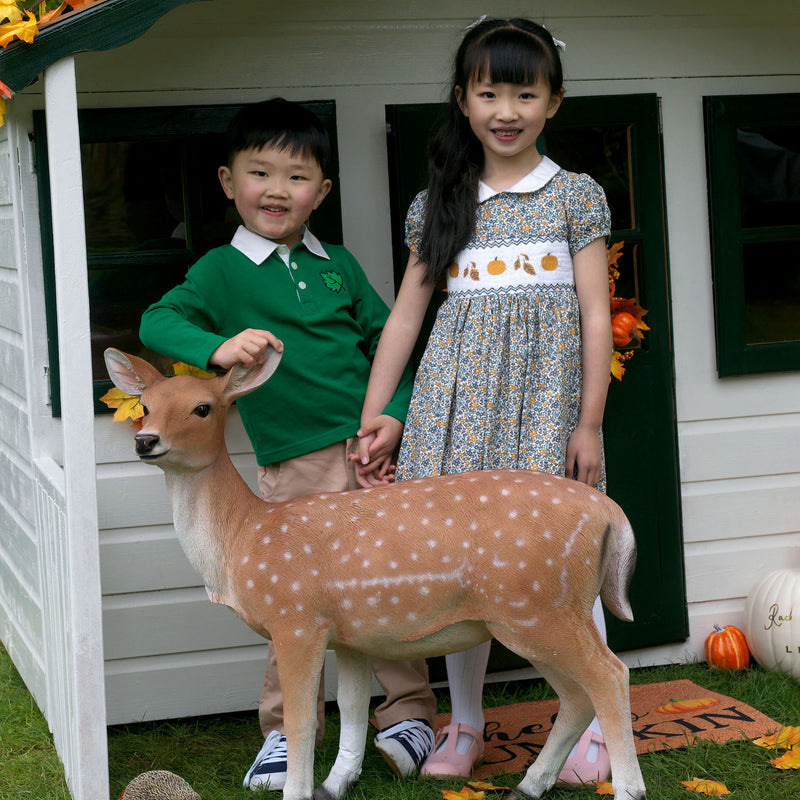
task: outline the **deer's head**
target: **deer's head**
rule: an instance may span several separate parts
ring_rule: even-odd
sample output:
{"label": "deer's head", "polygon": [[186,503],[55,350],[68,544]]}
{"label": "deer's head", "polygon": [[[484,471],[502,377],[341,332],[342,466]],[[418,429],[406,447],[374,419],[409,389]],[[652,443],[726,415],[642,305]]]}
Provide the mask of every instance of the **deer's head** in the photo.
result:
{"label": "deer's head", "polygon": [[202,469],[212,463],[220,451],[228,409],[236,399],[257,389],[272,375],[280,362],[281,354],[270,347],[263,363],[247,368],[237,364],[226,373],[209,379],[185,375],[167,378],[146,361],[112,348],[106,350],[104,356],[109,375],[114,384],[123,391],[140,398],[145,411],[142,428],[135,438],[137,455],[141,459],[166,469]]}

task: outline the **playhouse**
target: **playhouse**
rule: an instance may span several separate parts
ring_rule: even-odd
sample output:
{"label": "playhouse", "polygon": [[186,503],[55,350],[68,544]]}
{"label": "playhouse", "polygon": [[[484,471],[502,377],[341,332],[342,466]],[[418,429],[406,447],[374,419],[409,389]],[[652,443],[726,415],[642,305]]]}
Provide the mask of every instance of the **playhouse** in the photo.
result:
{"label": "playhouse", "polygon": [[[601,5],[585,0],[298,1],[289,5],[267,0],[98,0],[51,23],[31,44],[15,43],[0,52],[0,79],[13,90],[0,129],[0,638],[50,724],[75,800],[108,798],[106,725],[256,708],[263,675],[264,643],[224,608],[212,605],[176,542],[162,474],[135,458],[130,425],[115,421],[100,398],[110,386],[101,359],[106,345],[141,354],[136,331],[141,310],[176,281],[205,249],[227,240],[236,222],[216,183],[220,138],[238,105],[277,95],[310,104],[330,130],[336,154],[335,191],[311,225],[322,239],[346,242],[389,305],[405,261],[402,232],[405,209],[425,180],[425,145],[447,91],[450,58],[465,26],[482,15],[536,17],[565,43],[566,100],[542,141],[549,156],[568,169],[588,172],[603,185],[612,208],[613,243],[622,243],[616,292],[645,306],[650,329],[610,389],[606,426],[610,493],[632,518],[641,556],[631,592],[636,622],[610,626],[611,643],[630,667],[700,658],[712,624],[741,623],[746,594],[765,573],[782,566],[800,567],[800,60],[800,9],[795,1],[611,0]],[[235,411],[228,422],[228,444],[236,466],[253,486],[256,465]],[[499,648],[489,666],[495,680],[522,668]]]}

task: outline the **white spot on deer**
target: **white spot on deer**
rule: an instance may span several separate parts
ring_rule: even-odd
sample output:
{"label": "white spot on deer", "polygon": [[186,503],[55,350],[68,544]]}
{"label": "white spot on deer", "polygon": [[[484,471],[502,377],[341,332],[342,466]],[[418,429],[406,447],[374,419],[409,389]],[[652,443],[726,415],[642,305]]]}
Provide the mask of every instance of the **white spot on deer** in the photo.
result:
{"label": "white spot on deer", "polygon": [[557,505],[561,503],[563,501],[558,497],[553,497],[552,499],[551,497],[551,502],[555,505]]}
{"label": "white spot on deer", "polygon": [[538,491],[534,490],[530,490],[529,493],[529,495],[535,497],[539,495]]}
{"label": "white spot on deer", "polygon": [[299,582],[295,581],[291,583],[291,587],[292,591],[296,593],[300,590],[301,586]]}
{"label": "white spot on deer", "polygon": [[548,540],[552,539],[552,532],[548,529],[547,529],[542,533],[543,538]]}
{"label": "white spot on deer", "polygon": [[383,517],[386,515],[386,511],[384,510],[379,510],[376,515],[378,518]]}
{"label": "white spot on deer", "polygon": [[339,507],[337,503],[332,503],[328,505],[329,510],[334,510]]}
{"label": "white spot on deer", "polygon": [[521,608],[525,607],[528,603],[528,599],[523,599],[519,601],[514,601],[509,603],[509,606],[513,608]]}
{"label": "white spot on deer", "polygon": [[488,502],[489,498],[485,495],[481,495],[479,498],[479,499],[481,503],[485,503]]}
{"label": "white spot on deer", "polygon": [[462,548],[467,549],[469,549],[471,545],[469,541],[463,541],[462,544]]}
{"label": "white spot on deer", "polygon": [[280,529],[282,533],[287,533],[289,530],[289,525],[285,523],[283,524],[282,524]]}
{"label": "white spot on deer", "polygon": [[442,559],[442,563],[450,563],[452,559],[451,560],[451,556],[447,555],[444,555]]}
{"label": "white spot on deer", "polygon": [[494,537],[499,539],[500,538],[502,537],[502,532],[500,529],[496,529],[493,533]]}
{"label": "white spot on deer", "polygon": [[319,574],[319,570],[315,569],[313,569],[311,570],[311,574],[313,577],[317,577]]}
{"label": "white spot on deer", "polygon": [[454,500],[458,502],[461,502],[463,499],[463,495],[457,494],[454,496]]}
{"label": "white spot on deer", "polygon": [[551,481],[547,480],[546,480],[542,483],[546,486],[551,486],[553,485]]}
{"label": "white spot on deer", "polygon": [[272,605],[273,603],[273,597],[268,594],[264,596],[264,602],[268,605]]}
{"label": "white spot on deer", "polygon": [[501,491],[501,495],[504,496],[509,496],[510,494],[511,493],[509,489],[505,488],[504,487]]}
{"label": "white spot on deer", "polygon": [[242,560],[242,564],[245,565],[249,562],[249,556],[246,555]]}
{"label": "white spot on deer", "polygon": [[283,555],[284,560],[287,561],[291,561],[293,557],[293,554],[289,551],[285,551]]}
{"label": "white spot on deer", "polygon": [[304,544],[303,549],[306,554],[311,554],[312,552],[312,547],[308,544]]}
{"label": "white spot on deer", "polygon": [[270,579],[271,583],[275,584],[277,583],[279,579],[278,575],[274,574],[273,574]]}
{"label": "white spot on deer", "polygon": [[526,568],[527,566],[527,562],[523,561],[520,561],[518,564],[518,568],[522,570]]}
{"label": "white spot on deer", "polygon": [[379,602],[379,597],[374,595],[367,598],[367,604],[372,607],[378,606]]}
{"label": "white spot on deer", "polygon": [[325,527],[329,529],[333,527],[334,525],[335,524],[331,521],[329,520],[325,522]]}
{"label": "white spot on deer", "polygon": [[507,566],[508,562],[500,560],[497,555],[495,555],[492,562],[492,566],[496,568],[503,568]]}
{"label": "white spot on deer", "polygon": [[540,511],[537,509],[532,509],[531,514],[532,517],[537,518],[540,516]]}
{"label": "white spot on deer", "polygon": [[259,571],[265,571],[265,570],[267,566],[266,562],[261,562],[258,566]]}
{"label": "white spot on deer", "polygon": [[370,565],[370,561],[366,559],[362,562],[362,563],[363,568],[367,569]]}
{"label": "white spot on deer", "polygon": [[248,589],[250,589],[254,588],[254,582],[252,579],[248,579],[246,583]]}
{"label": "white spot on deer", "polygon": [[478,526],[478,521],[474,520],[470,523],[470,529],[474,531],[478,530],[479,524]]}
{"label": "white spot on deer", "polygon": [[340,558],[340,563],[346,563],[350,560],[351,556],[351,554],[345,554]]}
{"label": "white spot on deer", "polygon": [[534,617],[524,620],[515,619],[514,622],[517,626],[518,625],[525,627],[535,627],[538,623],[538,617]]}
{"label": "white spot on deer", "polygon": [[262,527],[262,523],[261,524],[260,522],[256,525],[255,530],[260,530]]}
{"label": "white spot on deer", "polygon": [[301,613],[302,611],[303,613],[304,608],[302,604],[298,604],[295,608],[297,612]]}
{"label": "white spot on deer", "polygon": [[262,542],[263,544],[268,545],[271,543],[271,537],[267,536],[265,536],[264,538],[263,536]]}
{"label": "white spot on deer", "polygon": [[430,549],[434,549],[437,545],[437,541],[433,539],[430,539],[426,541]]}
{"label": "white spot on deer", "polygon": [[390,603],[393,605],[399,605],[400,601],[399,597],[395,595],[390,598]]}
{"label": "white spot on deer", "polygon": [[435,488],[434,486],[428,486],[423,490],[427,493],[433,492]]}
{"label": "white spot on deer", "polygon": [[447,518],[444,520],[444,524],[449,527],[453,527],[454,522],[452,518]]}
{"label": "white spot on deer", "polygon": [[597,503],[599,502],[599,498],[594,494],[590,494],[590,498],[592,502]]}
{"label": "white spot on deer", "polygon": [[519,547],[524,547],[527,543],[525,539],[519,538],[515,541],[516,546]]}
{"label": "white spot on deer", "polygon": [[341,606],[344,610],[348,610],[352,609],[353,605],[353,604],[352,600],[348,598],[344,598],[341,602]]}
{"label": "white spot on deer", "polygon": [[421,520],[421,524],[425,526],[429,525],[430,524],[430,520],[427,518],[422,518]]}
{"label": "white spot on deer", "polygon": [[430,509],[434,507],[435,505],[436,504],[432,501],[430,501],[425,504],[426,508]]}
{"label": "white spot on deer", "polygon": [[399,525],[398,523],[397,530],[400,532],[407,530],[405,524],[401,523]]}
{"label": "white spot on deer", "polygon": [[477,549],[477,553],[480,555],[484,555],[485,553],[485,549],[484,547],[480,547]]}
{"label": "white spot on deer", "polygon": [[308,518],[309,519],[307,515],[302,515],[301,517],[301,521],[305,523],[306,522],[308,522]]}
{"label": "white spot on deer", "polygon": [[411,622],[415,622],[419,619],[417,613],[413,612],[409,612],[406,617],[407,621]]}
{"label": "white spot on deer", "polygon": [[430,587],[426,586],[422,586],[421,588],[420,586],[419,592],[421,595],[426,596],[430,594]]}
{"label": "white spot on deer", "polygon": [[358,536],[362,538],[366,536],[367,535],[367,531],[368,530],[362,529],[358,531]]}
{"label": "white spot on deer", "polygon": [[589,558],[588,557],[585,561],[586,564],[589,565],[591,564],[591,559]]}
{"label": "white spot on deer", "polygon": [[510,519],[516,519],[518,515],[518,510],[514,509],[510,511],[508,515]]}
{"label": "white spot on deer", "polygon": [[552,566],[553,564],[553,560],[549,558],[547,560],[546,558],[545,564],[548,566]]}
{"label": "white spot on deer", "polygon": [[358,628],[362,627],[363,623],[361,620],[356,619],[351,622],[351,626],[354,628]]}
{"label": "white spot on deer", "polygon": [[574,494],[576,493],[576,490],[572,487],[568,487],[567,490],[569,493]]}
{"label": "white spot on deer", "polygon": [[341,541],[337,539],[332,545],[332,549],[335,551],[340,549],[341,547]]}
{"label": "white spot on deer", "polygon": [[398,563],[395,561],[390,561],[388,565],[393,570],[397,568],[398,567]]}
{"label": "white spot on deer", "polygon": [[381,539],[379,539],[374,542],[374,546],[377,548],[380,548],[383,544],[383,540]]}
{"label": "white spot on deer", "polygon": [[532,589],[537,592],[539,592],[541,587],[539,582],[538,581],[534,581],[532,585]]}
{"label": "white spot on deer", "polygon": [[410,555],[411,560],[416,562],[419,558],[419,556],[416,552],[412,552]]}
{"label": "white spot on deer", "polygon": [[401,509],[402,507],[405,511],[406,510],[410,508],[410,504],[406,502],[405,502],[401,504]]}
{"label": "white spot on deer", "polygon": [[305,631],[302,629],[296,629],[294,633],[297,638],[301,638],[305,635]]}

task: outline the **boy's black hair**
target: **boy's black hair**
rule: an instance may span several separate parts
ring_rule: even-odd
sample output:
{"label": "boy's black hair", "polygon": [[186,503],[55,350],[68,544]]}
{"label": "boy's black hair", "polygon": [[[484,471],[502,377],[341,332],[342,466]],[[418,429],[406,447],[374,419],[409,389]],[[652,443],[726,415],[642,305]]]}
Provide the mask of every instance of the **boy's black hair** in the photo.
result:
{"label": "boy's black hair", "polygon": [[277,97],[245,106],[238,111],[229,124],[227,134],[227,156],[229,167],[238,153],[250,149],[259,149],[268,146],[287,151],[291,154],[315,159],[326,176],[331,158],[331,147],[328,134],[322,123],[314,113],[300,104]]}

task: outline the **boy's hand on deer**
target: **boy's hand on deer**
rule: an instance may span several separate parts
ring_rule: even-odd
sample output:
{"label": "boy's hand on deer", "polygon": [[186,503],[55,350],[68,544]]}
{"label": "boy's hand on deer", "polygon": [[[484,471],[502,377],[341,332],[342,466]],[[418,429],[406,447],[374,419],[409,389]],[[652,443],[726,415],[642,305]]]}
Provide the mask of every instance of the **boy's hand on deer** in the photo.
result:
{"label": "boy's hand on deer", "polygon": [[602,456],[599,431],[593,427],[579,425],[573,432],[568,441],[566,454],[565,471],[565,477],[573,478],[592,487],[596,487],[601,477],[602,465]]}
{"label": "boy's hand on deer", "polygon": [[209,359],[209,364],[226,369],[231,368],[234,364],[241,363],[247,368],[264,362],[267,349],[271,345],[278,353],[283,351],[283,343],[269,331],[254,329],[246,329],[222,344],[214,351]]}

